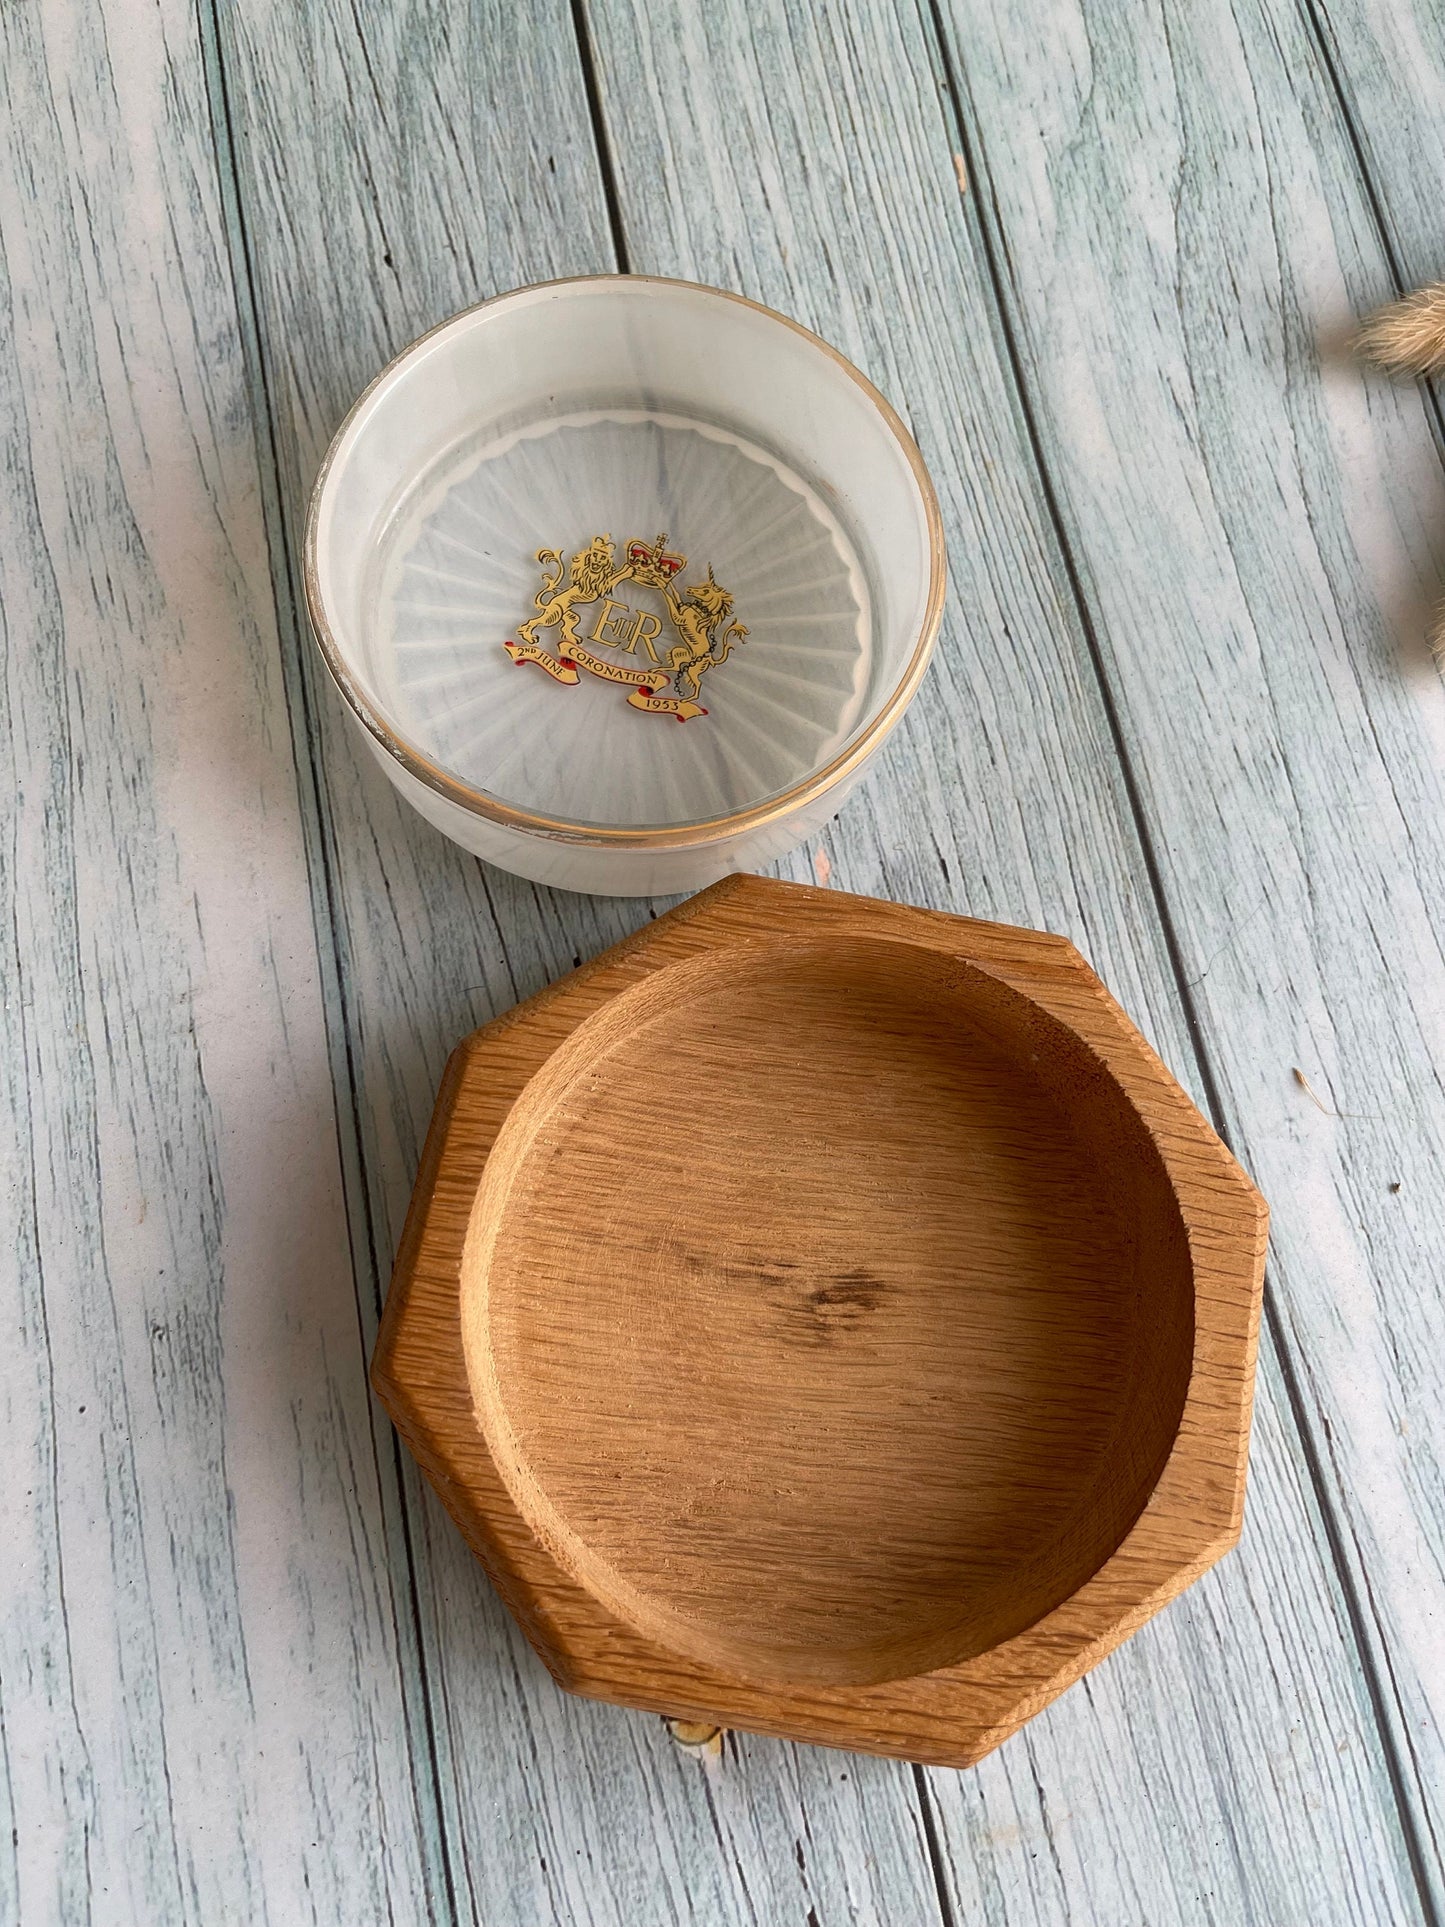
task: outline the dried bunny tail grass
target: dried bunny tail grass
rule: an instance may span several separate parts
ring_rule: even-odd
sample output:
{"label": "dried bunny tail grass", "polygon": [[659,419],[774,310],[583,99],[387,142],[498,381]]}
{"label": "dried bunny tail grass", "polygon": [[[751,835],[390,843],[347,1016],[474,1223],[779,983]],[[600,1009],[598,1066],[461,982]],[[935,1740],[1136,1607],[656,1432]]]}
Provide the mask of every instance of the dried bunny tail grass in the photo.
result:
{"label": "dried bunny tail grass", "polygon": [[1435,609],[1428,633],[1428,641],[1437,666],[1445,672],[1445,602],[1441,602]]}
{"label": "dried bunny tail grass", "polygon": [[1391,373],[1423,375],[1445,370],[1445,283],[1436,283],[1379,310],[1364,323],[1355,339],[1358,351]]}

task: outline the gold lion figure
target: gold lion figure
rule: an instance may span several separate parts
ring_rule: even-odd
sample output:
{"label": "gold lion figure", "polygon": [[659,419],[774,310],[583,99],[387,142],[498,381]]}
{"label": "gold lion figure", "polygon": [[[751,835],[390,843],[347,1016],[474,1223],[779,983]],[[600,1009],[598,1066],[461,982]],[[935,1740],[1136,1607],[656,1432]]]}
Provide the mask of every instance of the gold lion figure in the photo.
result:
{"label": "gold lion figure", "polygon": [[[523,642],[534,646],[541,631],[560,626],[564,641],[575,642],[578,638],[578,604],[589,604],[608,594],[628,571],[617,568],[611,535],[595,536],[587,547],[573,555],[569,568],[565,568],[561,553],[554,549],[539,549],[535,557],[549,575],[533,600],[539,614],[520,625],[517,634]],[[567,588],[560,587],[565,573],[569,579]]]}
{"label": "gold lion figure", "polygon": [[667,666],[679,694],[690,699],[698,695],[701,676],[709,669],[727,660],[735,643],[741,643],[749,633],[745,625],[733,621],[718,635],[717,630],[733,613],[734,599],[731,593],[716,583],[710,565],[705,582],[688,585],[681,595],[670,578],[657,571],[634,569],[635,578],[662,592],[681,641],[667,652]]}

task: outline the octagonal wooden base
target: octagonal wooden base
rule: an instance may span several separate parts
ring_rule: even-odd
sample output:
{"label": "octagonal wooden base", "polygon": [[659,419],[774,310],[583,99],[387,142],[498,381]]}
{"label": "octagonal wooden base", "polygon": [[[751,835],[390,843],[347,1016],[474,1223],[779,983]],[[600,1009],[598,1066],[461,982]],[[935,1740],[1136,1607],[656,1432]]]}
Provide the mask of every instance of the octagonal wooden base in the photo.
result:
{"label": "octagonal wooden base", "polygon": [[465,1041],[447,1066],[377,1346],[372,1379],[410,1446],[550,1670],[570,1690],[660,1712],[935,1763],[970,1764],[1033,1714],[1229,1548],[1239,1531],[1265,1236],[1263,1200],[1070,944],[1056,938],[753,878],[720,884]]}

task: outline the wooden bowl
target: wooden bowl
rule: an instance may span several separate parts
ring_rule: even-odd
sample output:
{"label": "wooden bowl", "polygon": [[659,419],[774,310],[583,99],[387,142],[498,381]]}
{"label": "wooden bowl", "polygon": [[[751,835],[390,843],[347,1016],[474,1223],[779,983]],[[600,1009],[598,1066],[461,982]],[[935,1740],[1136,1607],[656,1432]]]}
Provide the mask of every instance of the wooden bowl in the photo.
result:
{"label": "wooden bowl", "polygon": [[1074,950],[1061,940],[746,878],[720,885],[466,1043],[449,1070],[377,1351],[376,1385],[540,1651],[565,1685],[629,1703],[926,1759],[975,1759],[1221,1553],[1238,1534],[1264,1235],[1263,1201]]}

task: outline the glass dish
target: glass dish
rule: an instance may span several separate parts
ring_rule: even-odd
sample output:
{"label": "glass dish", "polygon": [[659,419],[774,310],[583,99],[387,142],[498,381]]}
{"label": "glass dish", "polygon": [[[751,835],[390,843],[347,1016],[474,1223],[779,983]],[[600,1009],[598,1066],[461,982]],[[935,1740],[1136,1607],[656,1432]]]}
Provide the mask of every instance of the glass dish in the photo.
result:
{"label": "glass dish", "polygon": [[938,503],[915,445],[893,409],[846,360],[798,324],[733,294],[653,277],[604,276],[549,283],[503,295],[440,326],[397,357],[357,402],[328,451],[309,507],[305,576],[312,623],[327,665],[386,772],[425,817],[477,856],[543,883],[607,895],[684,892],[772,859],[828,821],[914,695],[934,643],[945,585]]}

